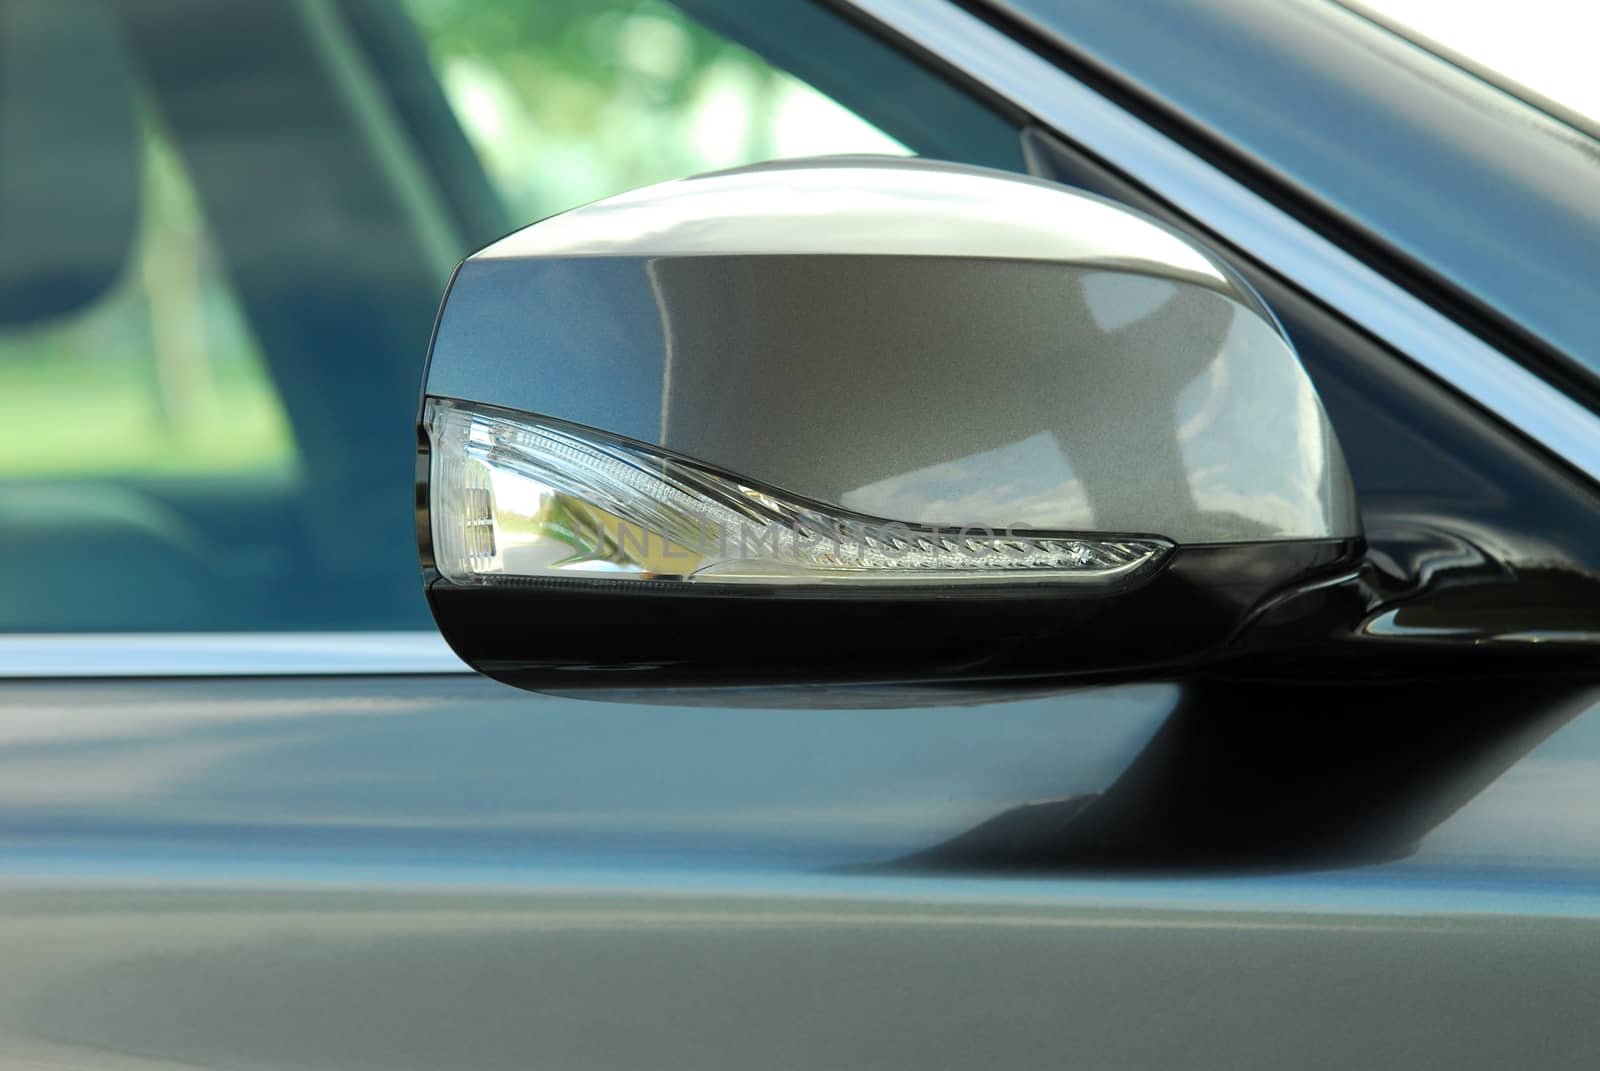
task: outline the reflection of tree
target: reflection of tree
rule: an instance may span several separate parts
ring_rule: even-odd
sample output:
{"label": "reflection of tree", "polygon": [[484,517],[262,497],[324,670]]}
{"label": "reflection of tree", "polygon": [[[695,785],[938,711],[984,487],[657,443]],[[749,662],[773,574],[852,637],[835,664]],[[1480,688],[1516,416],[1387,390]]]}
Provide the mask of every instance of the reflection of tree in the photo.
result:
{"label": "reflection of tree", "polygon": [[146,139],[145,218],[157,224],[145,227],[140,250],[139,276],[147,304],[154,369],[154,392],[161,421],[170,433],[215,403],[216,387],[204,319],[202,260],[206,252],[192,197],[170,152],[152,139]]}
{"label": "reflection of tree", "polygon": [[8,474],[258,471],[288,465],[294,449],[284,414],[228,283],[215,259],[190,180],[153,113],[142,101],[137,110],[144,140],[138,175],[106,175],[106,181],[139,181],[143,191],[137,235],[123,271],[110,288],[81,310],[0,333],[0,390],[13,404],[13,415],[0,438],[0,468]]}
{"label": "reflection of tree", "polygon": [[[407,0],[459,117],[517,222],[526,222],[607,195],[696,172],[769,158],[782,152],[778,136],[787,100],[816,96],[791,77],[657,0]],[[861,140],[862,127],[836,129],[839,116],[807,115],[801,120],[827,152],[887,148],[887,139]]]}

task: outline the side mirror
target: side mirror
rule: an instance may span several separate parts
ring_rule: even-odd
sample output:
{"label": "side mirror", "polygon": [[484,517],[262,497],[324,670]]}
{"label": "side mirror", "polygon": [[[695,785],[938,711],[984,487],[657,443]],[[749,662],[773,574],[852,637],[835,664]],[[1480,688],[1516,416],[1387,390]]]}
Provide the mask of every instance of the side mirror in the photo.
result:
{"label": "side mirror", "polygon": [[443,636],[472,667],[509,684],[549,691],[813,684],[991,685],[1172,675],[1216,660],[1250,614],[1293,587],[1349,567],[1364,545],[1354,492],[1333,431],[1289,340],[1259,297],[1220,260],[1173,230],[1106,200],[1009,173],[919,160],[838,157],[768,164],[670,182],[591,204],[518,231],[465,260],[440,311],[426,375],[419,431],[418,530],[428,599]]}

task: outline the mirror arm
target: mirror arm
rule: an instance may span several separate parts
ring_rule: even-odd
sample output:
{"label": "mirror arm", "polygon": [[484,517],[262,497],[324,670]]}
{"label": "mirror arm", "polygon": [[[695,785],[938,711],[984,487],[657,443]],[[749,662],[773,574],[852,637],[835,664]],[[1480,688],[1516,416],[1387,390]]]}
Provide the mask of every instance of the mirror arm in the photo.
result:
{"label": "mirror arm", "polygon": [[893,864],[912,869],[1192,872],[1349,866],[1400,858],[1550,734],[1600,699],[1600,578],[1523,536],[1466,527],[1443,517],[1369,518],[1369,549],[1359,569],[1303,585],[1272,601],[1240,630],[1228,661],[1185,684],[1179,704],[1130,767],[1104,792],[1019,806],[955,838]]}
{"label": "mirror arm", "polygon": [[1290,870],[1360,865],[1400,858],[1537,744],[1600,697],[1600,683],[1511,678],[1331,686],[1323,682],[1198,682],[1185,687],[1177,707],[1129,768],[1103,793],[1016,807],[949,841],[895,862],[893,869],[918,871],[1219,872],[1245,869]]}

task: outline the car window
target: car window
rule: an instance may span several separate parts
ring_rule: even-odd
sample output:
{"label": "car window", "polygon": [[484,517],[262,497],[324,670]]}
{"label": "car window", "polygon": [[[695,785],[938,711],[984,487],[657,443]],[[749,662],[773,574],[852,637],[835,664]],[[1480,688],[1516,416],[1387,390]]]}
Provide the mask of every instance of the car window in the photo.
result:
{"label": "car window", "polygon": [[850,152],[906,154],[907,147],[801,80],[662,3],[614,2],[470,3],[459,0],[408,0],[450,104],[517,225],[591,200],[684,175],[777,157]]}
{"label": "car window", "polygon": [[[1600,320],[1591,312],[1595,250],[1600,247],[1600,201],[1591,194],[1600,178],[1600,142],[1338,4],[1315,0],[1158,0],[1137,4],[1086,4],[1055,0],[1003,0],[997,5],[1146,100],[1159,102],[1164,115],[1223,147],[1311,205],[1334,236],[1377,258],[1407,284],[1426,286],[1432,299],[1556,380],[1592,397],[1600,376]],[[1516,9],[1524,33],[1537,32],[1528,12]],[[1457,25],[1468,20],[1463,5],[1453,4],[1450,17]]]}
{"label": "car window", "polygon": [[0,603],[0,628],[22,630],[198,624],[214,628],[217,616],[204,608],[203,576],[280,574],[289,564],[266,543],[232,544],[245,554],[234,562],[219,562],[224,531],[255,522],[263,535],[275,531],[269,514],[293,495],[300,463],[293,433],[252,331],[220,269],[185,172],[147,113],[139,125],[138,172],[142,180],[135,234],[113,283],[85,306],[51,317],[14,316],[0,327],[0,397],[7,401],[7,416],[0,424],[0,539],[7,581]]}
{"label": "car window", "polygon": [[1345,0],[1343,5],[1392,27],[1430,49],[1524,95],[1531,95],[1542,107],[1590,122],[1590,130],[1600,129],[1600,83],[1593,74],[1593,39],[1600,26],[1600,13],[1592,4],[1576,4],[1568,0],[1523,0],[1515,5],[1496,0]]}
{"label": "car window", "polygon": [[287,421],[256,342],[235,297],[222,276],[187,177],[158,128],[141,122],[142,204],[137,236],[130,256],[113,287],[87,307],[68,316],[10,325],[0,335],[0,395],[16,403],[0,428],[0,470],[7,478],[108,479],[142,475],[290,479],[297,455]]}
{"label": "car window", "polygon": [[[0,9],[0,220],[8,237],[0,268],[0,516],[0,631],[427,628],[410,525],[410,444],[427,330],[452,263],[500,231],[632,186],[768,157],[825,152],[908,152],[906,145],[794,76],[664,3],[550,1],[268,4],[217,12],[197,8],[17,0]],[[486,172],[494,211],[467,210]],[[454,156],[438,147],[453,137],[468,149]]]}

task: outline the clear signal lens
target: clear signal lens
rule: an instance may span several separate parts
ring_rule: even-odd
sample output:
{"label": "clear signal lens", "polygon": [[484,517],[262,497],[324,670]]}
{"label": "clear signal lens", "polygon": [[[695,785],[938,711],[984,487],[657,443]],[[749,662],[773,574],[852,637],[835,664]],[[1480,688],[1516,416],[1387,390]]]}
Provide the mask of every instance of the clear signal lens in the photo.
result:
{"label": "clear signal lens", "polygon": [[565,577],[773,584],[949,583],[1043,581],[1111,582],[1154,567],[1172,547],[1164,540],[912,525],[854,514],[761,487],[683,458],[585,428],[458,402],[428,399],[425,421],[431,444],[430,507],[435,563],[441,574],[457,584],[489,584],[513,578]]}

